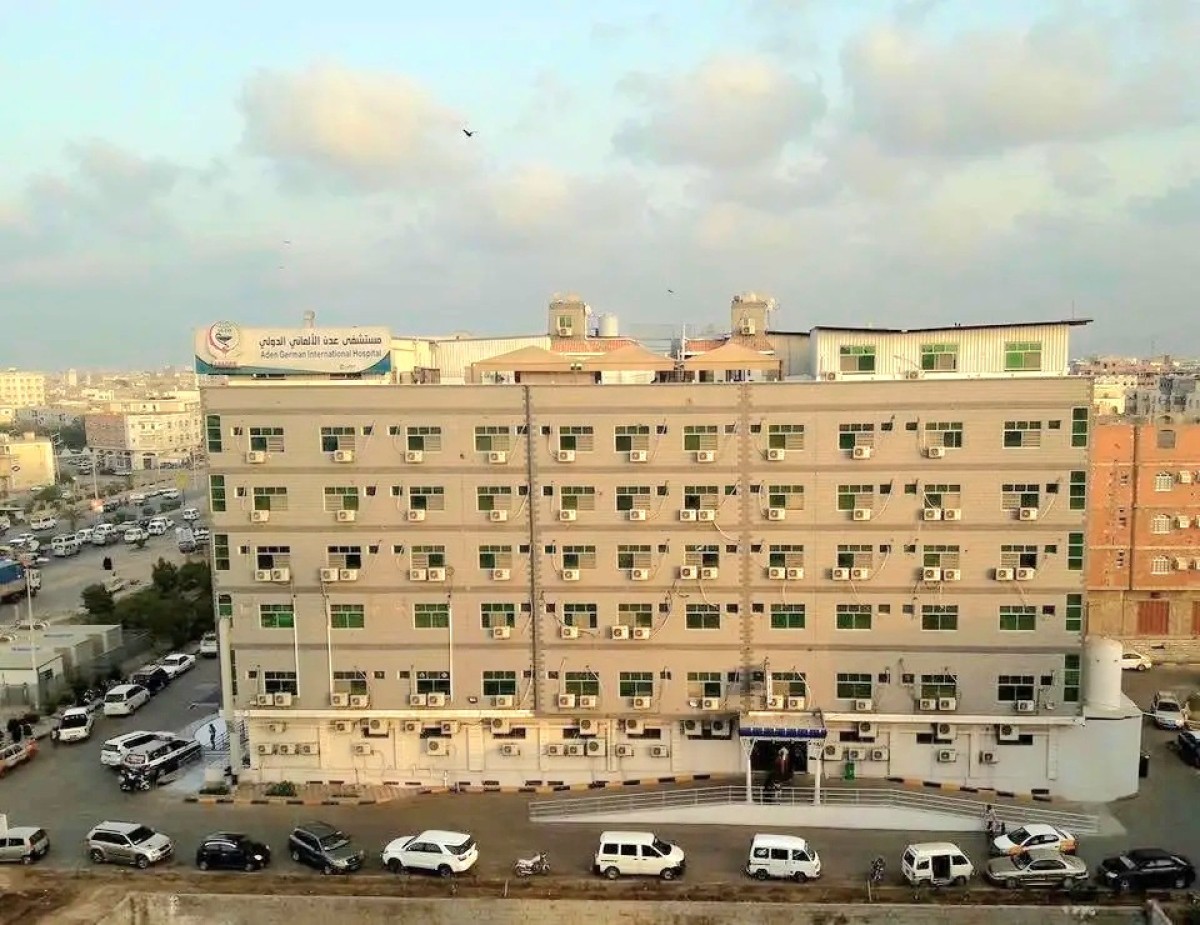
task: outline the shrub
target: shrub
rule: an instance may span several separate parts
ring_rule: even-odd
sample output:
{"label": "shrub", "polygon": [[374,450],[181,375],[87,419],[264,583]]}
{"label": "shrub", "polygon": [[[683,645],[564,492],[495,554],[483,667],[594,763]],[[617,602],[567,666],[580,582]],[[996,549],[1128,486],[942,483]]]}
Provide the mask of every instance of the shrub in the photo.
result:
{"label": "shrub", "polygon": [[265,795],[272,797],[295,797],[297,793],[296,785],[290,781],[282,781],[270,785],[267,789]]}

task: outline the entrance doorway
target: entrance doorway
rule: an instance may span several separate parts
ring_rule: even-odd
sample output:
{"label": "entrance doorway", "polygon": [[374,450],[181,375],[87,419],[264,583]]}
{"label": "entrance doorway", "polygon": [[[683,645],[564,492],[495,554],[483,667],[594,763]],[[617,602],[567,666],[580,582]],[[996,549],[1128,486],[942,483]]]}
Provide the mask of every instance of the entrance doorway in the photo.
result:
{"label": "entrance doorway", "polygon": [[807,774],[807,741],[787,740],[756,739],[750,754],[750,769],[757,775],[761,775],[767,784],[778,783],[784,786],[788,786],[793,776]]}

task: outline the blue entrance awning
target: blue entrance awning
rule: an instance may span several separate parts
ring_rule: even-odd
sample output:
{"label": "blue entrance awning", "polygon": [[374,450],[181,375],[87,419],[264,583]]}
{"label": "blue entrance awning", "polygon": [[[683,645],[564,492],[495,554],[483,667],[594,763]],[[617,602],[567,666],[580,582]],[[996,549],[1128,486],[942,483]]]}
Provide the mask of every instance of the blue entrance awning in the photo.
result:
{"label": "blue entrance awning", "polygon": [[739,733],[742,738],[748,738],[782,740],[823,740],[827,735],[827,730],[823,728],[817,728],[782,726],[755,726],[739,725]]}

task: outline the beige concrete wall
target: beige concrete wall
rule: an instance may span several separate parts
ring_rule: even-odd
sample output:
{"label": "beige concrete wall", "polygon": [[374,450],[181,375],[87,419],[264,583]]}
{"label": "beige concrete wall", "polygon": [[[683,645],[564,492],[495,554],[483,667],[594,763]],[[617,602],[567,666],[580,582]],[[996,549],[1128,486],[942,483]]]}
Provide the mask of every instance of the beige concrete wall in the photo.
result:
{"label": "beige concrete wall", "polygon": [[49,486],[55,484],[57,477],[57,461],[50,438],[0,435],[0,491],[22,491],[35,486]]}

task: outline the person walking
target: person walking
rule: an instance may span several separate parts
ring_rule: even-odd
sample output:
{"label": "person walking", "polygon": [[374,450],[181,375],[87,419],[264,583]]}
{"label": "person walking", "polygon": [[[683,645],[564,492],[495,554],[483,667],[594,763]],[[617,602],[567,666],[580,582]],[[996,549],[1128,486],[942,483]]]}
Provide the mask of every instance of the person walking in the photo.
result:
{"label": "person walking", "polygon": [[999,832],[999,821],[993,805],[989,804],[985,807],[984,816],[984,820],[985,830],[989,839],[996,837]]}
{"label": "person walking", "polygon": [[217,736],[215,723],[209,725],[209,730],[210,750],[216,750]]}

